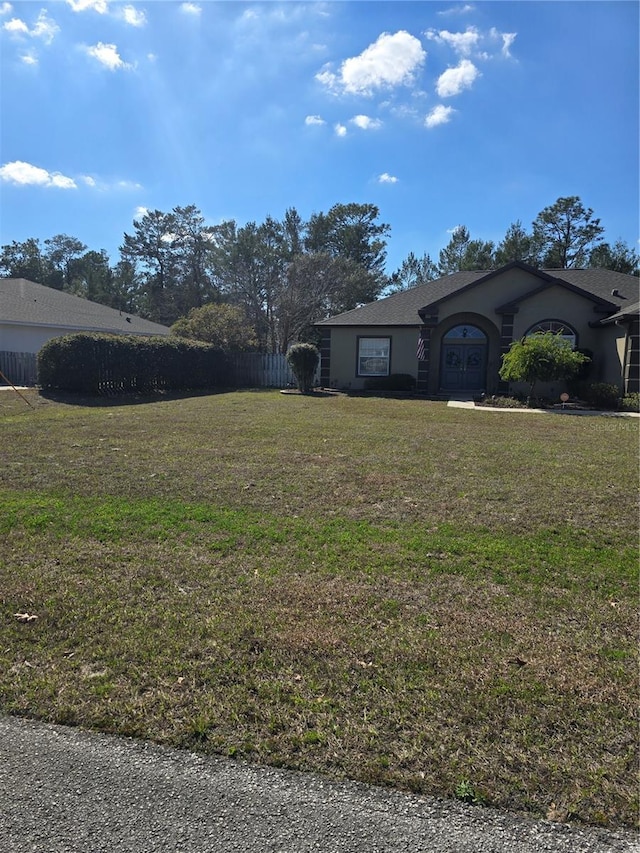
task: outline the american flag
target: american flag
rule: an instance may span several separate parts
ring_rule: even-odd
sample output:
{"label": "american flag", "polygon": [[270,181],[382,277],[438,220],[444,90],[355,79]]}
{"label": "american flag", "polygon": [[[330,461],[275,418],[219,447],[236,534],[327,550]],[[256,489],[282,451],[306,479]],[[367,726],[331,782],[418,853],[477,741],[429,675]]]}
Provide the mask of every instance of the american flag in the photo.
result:
{"label": "american flag", "polygon": [[421,361],[425,359],[425,342],[420,333],[417,344],[417,352],[416,350],[417,359]]}

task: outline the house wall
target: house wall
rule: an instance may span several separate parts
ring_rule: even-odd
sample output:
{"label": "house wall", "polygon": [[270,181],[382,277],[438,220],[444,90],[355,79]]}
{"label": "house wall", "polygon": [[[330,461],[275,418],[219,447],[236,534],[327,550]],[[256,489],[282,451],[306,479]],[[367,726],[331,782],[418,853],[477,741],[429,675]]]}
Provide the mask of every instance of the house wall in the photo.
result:
{"label": "house wall", "polygon": [[15,352],[23,352],[36,354],[47,341],[64,334],[70,333],[75,330],[63,330],[58,327],[33,326],[18,324],[0,324],[0,351]]}
{"label": "house wall", "polygon": [[365,377],[357,377],[358,337],[362,336],[391,337],[390,364],[390,373],[402,373],[417,376],[418,362],[416,354],[419,326],[413,327],[373,327],[369,326],[357,327],[335,327],[331,329],[330,387],[345,389],[362,390],[365,386]]}

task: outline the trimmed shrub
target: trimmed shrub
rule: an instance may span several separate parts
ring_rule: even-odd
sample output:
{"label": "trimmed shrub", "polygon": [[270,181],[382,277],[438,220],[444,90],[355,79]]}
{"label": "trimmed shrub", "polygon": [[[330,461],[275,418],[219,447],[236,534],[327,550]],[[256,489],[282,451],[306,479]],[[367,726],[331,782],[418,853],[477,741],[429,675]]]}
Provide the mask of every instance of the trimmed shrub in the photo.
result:
{"label": "trimmed shrub", "polygon": [[168,390],[192,389],[223,386],[228,372],[226,358],[220,350],[208,345],[174,338],[129,336],[80,333],[52,339],[43,346],[38,355],[38,384],[45,390],[55,390],[89,394],[106,394],[147,393]]}
{"label": "trimmed shrub", "polygon": [[621,392],[617,385],[605,383],[593,383],[585,387],[584,392],[584,397],[589,404],[597,408],[604,409],[618,409],[620,405]]}
{"label": "trimmed shrub", "polygon": [[313,345],[306,343],[298,343],[291,346],[286,355],[287,361],[296,379],[298,388],[301,393],[309,393],[313,391],[313,384],[320,357],[319,352]]}
{"label": "trimmed shrub", "polygon": [[630,394],[625,395],[622,401],[621,407],[623,411],[640,412],[640,393],[635,392]]}
{"label": "trimmed shrub", "polygon": [[414,392],[416,381],[412,375],[408,374],[401,374],[397,373],[382,377],[370,377],[365,379],[364,386],[365,390],[406,392]]}

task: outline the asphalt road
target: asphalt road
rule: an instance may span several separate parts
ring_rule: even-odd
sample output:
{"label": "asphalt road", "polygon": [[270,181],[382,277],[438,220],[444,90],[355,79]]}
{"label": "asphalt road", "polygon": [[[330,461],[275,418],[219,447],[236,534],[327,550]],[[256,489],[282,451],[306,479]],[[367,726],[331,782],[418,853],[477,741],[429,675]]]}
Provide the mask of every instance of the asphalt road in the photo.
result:
{"label": "asphalt road", "polygon": [[313,850],[328,853],[505,853],[612,853],[640,850],[636,835],[576,828],[432,798],[417,797],[352,783],[334,783],[318,776],[247,765],[215,757],[204,757],[142,742],[0,716],[0,852],[5,853],[176,853],[267,853],[306,853]]}

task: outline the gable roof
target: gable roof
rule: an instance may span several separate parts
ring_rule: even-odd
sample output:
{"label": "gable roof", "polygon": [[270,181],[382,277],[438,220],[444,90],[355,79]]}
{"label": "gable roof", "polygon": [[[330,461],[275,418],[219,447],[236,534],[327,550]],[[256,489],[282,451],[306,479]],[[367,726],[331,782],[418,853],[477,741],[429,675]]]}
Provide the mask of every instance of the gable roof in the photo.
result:
{"label": "gable roof", "polygon": [[[527,271],[539,278],[541,289],[558,284],[599,302],[604,312],[614,312],[637,300],[639,283],[637,277],[609,270],[597,269],[582,270],[566,269],[539,270],[520,262],[513,262],[497,270],[487,271],[461,271],[376,301],[317,323],[316,326],[418,326],[422,325],[421,312],[454,295],[515,268]],[[530,291],[514,302],[532,295]]]}
{"label": "gable roof", "polygon": [[0,323],[59,328],[61,334],[79,331],[145,335],[168,335],[170,331],[167,327],[80,297],[20,278],[0,279]]}

